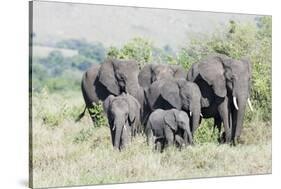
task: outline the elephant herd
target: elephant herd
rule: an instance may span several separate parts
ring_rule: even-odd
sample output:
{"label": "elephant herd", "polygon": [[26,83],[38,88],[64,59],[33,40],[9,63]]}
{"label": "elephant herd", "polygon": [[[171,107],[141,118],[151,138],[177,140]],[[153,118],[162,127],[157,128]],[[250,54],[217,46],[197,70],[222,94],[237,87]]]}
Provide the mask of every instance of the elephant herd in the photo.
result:
{"label": "elephant herd", "polygon": [[[188,72],[179,65],[161,64],[147,64],[140,70],[136,61],[129,61],[110,59],[101,64],[95,64],[83,74],[81,87],[86,107],[77,120],[81,119],[84,115],[87,108],[94,123],[95,117],[90,110],[96,104],[102,100],[105,115],[107,116],[110,128],[113,146],[120,150],[128,144],[137,133],[145,133],[148,143],[154,143],[156,148],[162,151],[164,147],[174,144],[179,147],[193,144],[193,136],[201,122],[202,118],[214,118],[214,127],[219,128],[219,141],[222,143],[236,144],[240,136],[247,102],[252,111],[252,106],[249,99],[251,86],[251,63],[247,60],[235,60],[222,54],[214,54],[192,65]],[[223,123],[224,131],[225,132],[221,133],[221,127]]]}

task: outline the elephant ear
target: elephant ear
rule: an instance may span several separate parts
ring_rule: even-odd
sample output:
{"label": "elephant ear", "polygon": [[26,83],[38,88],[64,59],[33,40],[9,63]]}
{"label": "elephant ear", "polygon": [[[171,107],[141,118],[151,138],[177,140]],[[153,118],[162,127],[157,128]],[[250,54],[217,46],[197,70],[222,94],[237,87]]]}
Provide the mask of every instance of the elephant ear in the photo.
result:
{"label": "elephant ear", "polygon": [[115,74],[113,65],[113,61],[109,60],[101,65],[98,76],[99,76],[99,82],[106,87],[109,92],[115,95],[119,95],[120,93],[120,89],[117,81],[115,77]]}
{"label": "elephant ear", "polygon": [[176,131],[177,130],[177,126],[176,117],[175,111],[171,110],[167,112],[164,116],[164,120],[165,124],[169,126],[172,130]]}
{"label": "elephant ear", "polygon": [[220,97],[225,97],[227,93],[225,76],[224,75],[225,71],[223,66],[221,62],[216,59],[211,59],[210,62],[202,63],[201,62],[198,66],[199,73],[203,80],[207,82],[213,89],[215,94]]}
{"label": "elephant ear", "polygon": [[151,84],[152,76],[152,66],[154,65],[150,64],[146,64],[141,70],[138,76],[138,79],[140,86],[144,88],[145,89],[149,88]]}
{"label": "elephant ear", "polygon": [[177,78],[185,78],[186,80],[187,74],[181,66],[177,65],[171,65],[171,69],[172,69],[174,73],[174,77]]}
{"label": "elephant ear", "polygon": [[155,109],[154,108],[155,103],[161,94],[161,88],[164,84],[163,81],[156,81],[151,84],[151,85],[148,89],[144,89],[145,93],[145,95],[146,101],[151,109]]}
{"label": "elephant ear", "polygon": [[216,75],[215,81],[213,85],[213,89],[216,95],[220,97],[225,97],[227,94],[226,84],[225,77],[222,75],[218,75],[217,77]]}
{"label": "elephant ear", "polygon": [[160,90],[160,93],[163,99],[167,101],[170,105],[177,109],[181,109],[181,100],[179,92],[180,92],[179,89],[178,84],[173,80],[165,80],[163,85]]}

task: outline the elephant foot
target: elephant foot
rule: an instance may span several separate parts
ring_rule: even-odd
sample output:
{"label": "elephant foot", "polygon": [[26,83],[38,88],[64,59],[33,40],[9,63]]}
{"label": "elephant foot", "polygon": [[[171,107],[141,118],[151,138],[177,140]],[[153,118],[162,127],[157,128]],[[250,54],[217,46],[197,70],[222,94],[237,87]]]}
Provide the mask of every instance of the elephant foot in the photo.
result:
{"label": "elephant foot", "polygon": [[161,153],[162,153],[164,148],[163,139],[156,139],[155,144],[155,150]]}
{"label": "elephant foot", "polygon": [[242,141],[240,137],[235,137],[232,141],[233,146],[235,146],[239,144],[244,144],[245,142],[243,140]]}
{"label": "elephant foot", "polygon": [[225,132],[224,132],[220,135],[222,136],[219,136],[217,140],[218,140],[219,144],[223,144],[226,143],[226,139]]}
{"label": "elephant foot", "polygon": [[218,142],[221,144],[231,144],[231,142],[230,135],[227,136],[225,132],[224,131],[218,139]]}

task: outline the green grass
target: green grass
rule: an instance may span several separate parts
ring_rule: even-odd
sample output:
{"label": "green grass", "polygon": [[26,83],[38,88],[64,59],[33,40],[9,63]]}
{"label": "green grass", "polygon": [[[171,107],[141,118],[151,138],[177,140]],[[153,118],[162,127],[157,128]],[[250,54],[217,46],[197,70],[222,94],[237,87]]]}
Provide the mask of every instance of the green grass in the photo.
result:
{"label": "green grass", "polygon": [[[259,122],[257,118],[246,123],[240,140],[244,143],[234,147],[227,145],[219,145],[210,137],[210,141],[198,142],[193,146],[188,147],[181,150],[171,147],[160,153],[153,151],[152,146],[146,146],[145,139],[142,135],[137,136],[127,148],[121,152],[114,150],[111,143],[110,132],[108,126],[103,126],[95,128],[92,127],[92,122],[88,114],[79,122],[75,123],[75,115],[79,116],[79,111],[83,111],[83,101],[80,93],[52,94],[48,94],[46,91],[37,95],[33,95],[33,166],[33,175],[34,187],[47,187],[74,185],[99,184],[144,181],[206,177],[271,173],[271,123]],[[85,136],[86,140],[75,141],[76,138],[84,134],[86,132]],[[54,122],[46,122],[46,116],[51,116]],[[203,132],[211,136],[212,129],[207,130]],[[204,124],[201,127],[209,127]]]}

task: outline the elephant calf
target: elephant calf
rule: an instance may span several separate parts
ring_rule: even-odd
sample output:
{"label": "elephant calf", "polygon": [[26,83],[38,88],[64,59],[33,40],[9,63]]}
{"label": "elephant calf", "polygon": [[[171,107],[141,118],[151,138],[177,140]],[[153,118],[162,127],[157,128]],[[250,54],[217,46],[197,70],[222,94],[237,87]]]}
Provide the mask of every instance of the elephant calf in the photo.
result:
{"label": "elephant calf", "polygon": [[188,114],[182,111],[175,109],[165,110],[161,109],[157,109],[150,115],[147,124],[146,129],[147,141],[149,144],[152,138],[156,149],[162,151],[167,144],[167,146],[175,144],[181,147],[181,146],[191,144],[193,143],[192,135],[190,129],[190,124]]}
{"label": "elephant calf", "polygon": [[135,136],[136,131],[140,126],[140,115],[141,107],[138,101],[132,96],[128,94],[122,93],[122,94],[116,97],[112,95],[111,95],[103,102],[104,109],[107,115],[111,133],[112,141],[113,146],[116,148],[120,150],[127,145],[130,141],[132,136]]}

